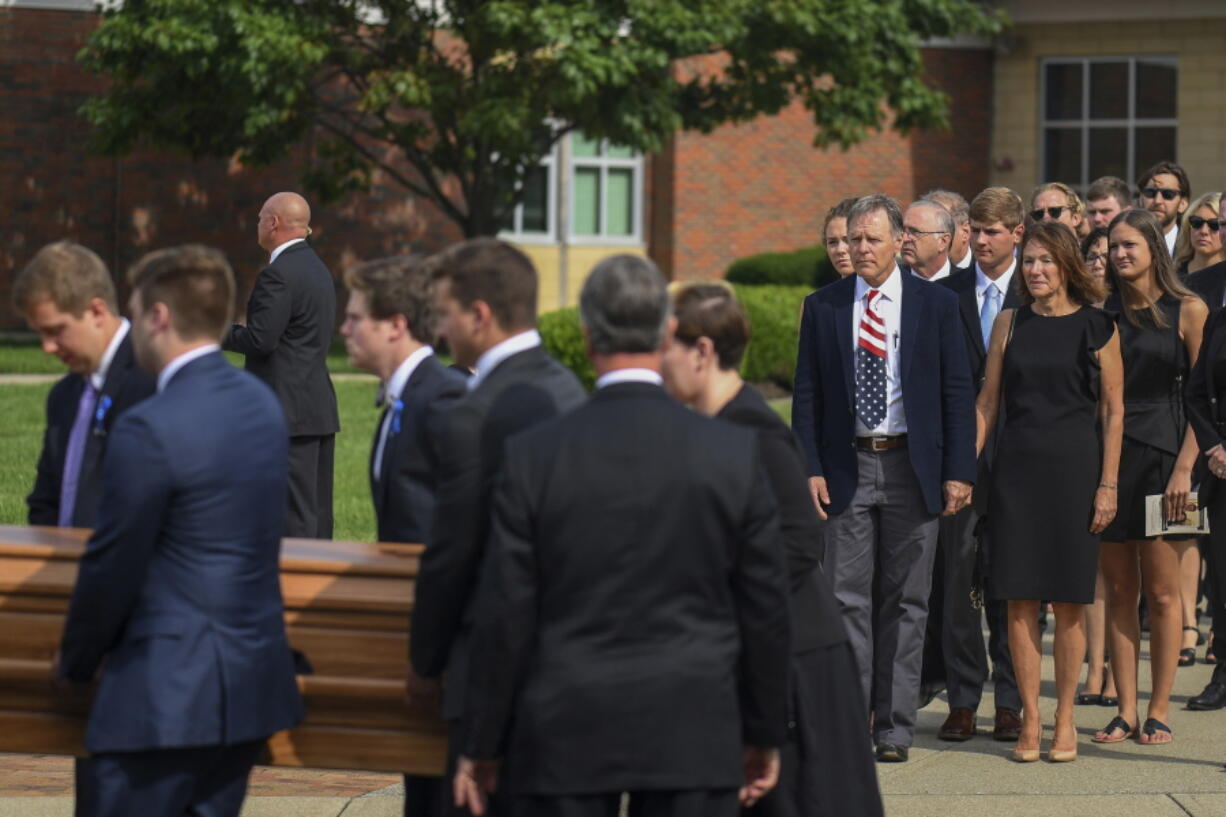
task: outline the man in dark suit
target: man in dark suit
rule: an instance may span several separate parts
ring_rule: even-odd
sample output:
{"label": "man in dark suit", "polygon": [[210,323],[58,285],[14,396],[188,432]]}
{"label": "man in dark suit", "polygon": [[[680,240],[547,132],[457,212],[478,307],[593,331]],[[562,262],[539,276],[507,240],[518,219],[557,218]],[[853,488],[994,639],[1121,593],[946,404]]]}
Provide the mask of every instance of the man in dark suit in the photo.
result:
{"label": "man in dark suit", "polygon": [[157,376],[158,393],[128,412],[116,423],[104,465],[106,480],[98,524],[82,558],[56,664],[56,677],[79,685],[99,681],[86,732],[86,780],[79,782],[80,813],[96,817],[125,817],[138,814],[231,816],[239,814],[250,770],[267,736],[298,723],[303,714],[285,634],[278,565],[283,517],[288,434],[276,398],[264,384],[227,364],[217,344],[230,318],[234,294],[233,274],[221,253],[209,248],[190,246],[153,252],[140,261],[130,276],[133,344],[139,365]]}
{"label": "man in dark suit", "polygon": [[[990,437],[979,460],[974,505],[941,520],[938,548],[939,579],[934,580],[933,599],[940,598],[940,607],[932,609],[928,632],[937,649],[926,651],[926,662],[931,655],[935,669],[943,669],[941,680],[948,693],[950,713],[937,735],[944,740],[965,741],[976,735],[975,718],[988,672],[979,605],[971,599],[977,589],[975,573],[990,545],[975,534],[986,511],[995,449],[994,435]],[[1014,275],[1017,265],[1015,253],[1023,234],[1023,202],[1015,192],[998,186],[981,192],[970,205],[972,248],[977,259],[974,268],[957,272],[942,283],[957,294],[969,371],[976,393],[983,383],[991,325],[1000,310],[1021,306]],[[1020,701],[1007,644],[1005,602],[991,601],[985,604],[990,633],[989,645],[994,671],[995,717],[993,735],[998,741],[1016,740],[1020,732]]]}
{"label": "man in dark suit", "polygon": [[661,351],[671,319],[665,282],[649,260],[617,255],[594,268],[579,298],[590,357],[598,374],[597,394],[579,410],[510,439],[494,502],[495,516],[472,655],[469,703],[465,713],[465,754],[456,777],[457,796],[480,814],[483,789],[491,788],[497,759],[506,756],[513,816],[535,817],[616,815],[622,792],[629,792],[631,814],[729,817],[773,787],[787,724],[788,581],[775,501],[763,469],[754,431],[706,419],[667,398],[660,375]]}
{"label": "man in dark suit", "polygon": [[913,739],[928,600],[940,513],[952,515],[970,502],[975,473],[973,394],[954,293],[900,272],[896,263],[904,226],[899,204],[883,194],[864,197],[853,208],[849,224],[856,274],[808,295],[803,306],[792,421],[805,453],[811,490],[821,515],[830,517],[824,566],[834,585],[861,674],[862,691],[873,719],[878,761],[905,762]]}
{"label": "man in dark suit", "polygon": [[111,430],[119,416],[154,392],[154,378],[135,365],[128,321],[120,316],[115,286],[102,260],[86,247],[65,240],[44,247],[20,272],[13,284],[13,304],[39,336],[44,351],[61,359],[71,371],[52,388],[46,403],[46,427],[33,490],[27,499],[29,524],[90,528],[95,524],[103,487],[102,463]]}
{"label": "man in dark suit", "polygon": [[925,193],[919,200],[935,202],[945,208],[953,219],[954,229],[949,251],[949,257],[953,270],[973,268],[974,259],[970,244],[969,204],[961,194],[946,189],[934,189]]}
{"label": "man in dark suit", "polygon": [[[438,692],[438,680],[446,671],[447,685],[443,714],[456,726],[464,710],[469,636],[474,620],[474,597],[488,532],[492,484],[501,462],[503,444],[509,436],[581,404],[586,394],[574,375],[545,352],[536,329],[537,273],[528,257],[508,243],[490,239],[475,239],[452,246],[430,260],[440,336],[445,339],[457,364],[476,370],[467,383],[469,393],[449,411],[442,430],[434,523],[420,564],[410,636],[411,670],[408,687],[410,699],[430,701]],[[452,738],[452,758],[458,750],[458,740]]]}
{"label": "man in dark suit", "polygon": [[[403,256],[370,261],[348,270],[344,279],[350,294],[341,330],[352,365],[377,375],[381,381],[376,404],[382,411],[371,448],[369,475],[379,542],[426,543],[433,521],[437,477],[442,457],[440,425],[450,407],[465,393],[464,376],[436,360],[431,346],[432,316],[429,273],[421,257]],[[423,817],[443,813],[450,794],[441,777],[405,776],[405,817]]]}
{"label": "man in dark suit", "polygon": [[269,198],[260,211],[257,230],[259,245],[270,253],[269,264],[258,275],[247,305],[245,325],[235,324],[228,333],[222,347],[246,355],[246,369],[267,383],[279,397],[288,425],[290,458],[286,536],[328,539],[332,537],[334,436],[339,429],[337,404],[326,361],[333,335],[337,309],[335,287],[331,273],[308,243],[310,212],[307,202],[296,193],[282,192]]}
{"label": "man in dark suit", "polygon": [[910,273],[927,281],[945,280],[955,269],[950,265],[949,248],[954,229],[952,216],[940,204],[920,200],[911,204],[904,213],[904,230],[902,236],[900,259]]}
{"label": "man in dark suit", "polygon": [[[1219,262],[1189,275],[1186,282],[1189,288],[1202,297],[1213,313],[1226,305],[1226,262]],[[1226,243],[1226,196],[1219,206],[1220,233]]]}

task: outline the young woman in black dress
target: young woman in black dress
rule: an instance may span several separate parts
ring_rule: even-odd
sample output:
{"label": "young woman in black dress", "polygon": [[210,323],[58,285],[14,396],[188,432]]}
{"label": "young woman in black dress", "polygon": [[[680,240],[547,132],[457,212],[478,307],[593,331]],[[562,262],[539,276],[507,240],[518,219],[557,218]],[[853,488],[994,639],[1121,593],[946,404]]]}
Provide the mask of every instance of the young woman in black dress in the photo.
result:
{"label": "young woman in black dress", "polygon": [[1107,619],[1113,670],[1119,697],[1119,714],[1093,738],[1098,743],[1118,742],[1137,734],[1137,670],[1140,634],[1137,613],[1137,595],[1144,586],[1150,621],[1150,646],[1153,687],[1146,719],[1137,738],[1142,744],[1165,744],[1173,740],[1168,720],[1170,696],[1179,656],[1183,618],[1180,584],[1180,551],[1190,543],[1146,536],[1145,499],[1150,495],[1163,494],[1166,519],[1183,519],[1183,506],[1191,487],[1191,475],[1198,453],[1195,436],[1188,433],[1182,405],[1183,384],[1198,355],[1208,307],[1179,281],[1158,220],[1146,210],[1131,210],[1118,214],[1110,225],[1109,276],[1113,292],[1104,307],[1118,318],[1125,375],[1125,421],[1120,473],[1119,512],[1102,537],[1100,560],[1107,587]]}
{"label": "young woman in black dress", "polygon": [[1115,516],[1118,467],[1123,423],[1123,376],[1118,333],[1110,316],[1090,305],[1104,299],[1102,284],[1088,273],[1073,232],[1064,223],[1040,222],[1028,229],[1021,246],[1020,294],[1025,306],[1000,312],[993,326],[985,382],[977,401],[978,443],[981,448],[1003,402],[1005,420],[998,447],[987,518],[990,544],[989,594],[1008,603],[1008,640],[1023,706],[1022,731],[1011,757],[1020,763],[1038,760],[1042,727],[1039,708],[1041,646],[1038,619],[1040,600],[1052,600],[1055,614],[1055,657],[1057,700],[1054,735],[1048,757],[1053,763],[1077,758],[1074,697],[1086,645],[1083,617],[1085,605],[1093,603],[1098,557],[1098,535]]}

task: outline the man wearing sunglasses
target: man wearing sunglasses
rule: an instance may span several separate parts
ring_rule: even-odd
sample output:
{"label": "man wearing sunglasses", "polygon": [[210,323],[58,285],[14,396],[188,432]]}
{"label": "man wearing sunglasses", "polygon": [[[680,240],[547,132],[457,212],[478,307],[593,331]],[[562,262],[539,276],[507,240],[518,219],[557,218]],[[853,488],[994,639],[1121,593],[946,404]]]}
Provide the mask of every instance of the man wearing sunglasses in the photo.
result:
{"label": "man wearing sunglasses", "polygon": [[1185,169],[1171,161],[1162,161],[1149,168],[1140,178],[1138,183],[1140,207],[1148,210],[1158,218],[1163,228],[1168,250],[1173,257],[1178,231],[1178,219],[1187,210],[1190,200],[1190,185]]}
{"label": "man wearing sunglasses", "polygon": [[1035,222],[1047,220],[1060,222],[1069,227],[1080,240],[1088,233],[1084,204],[1075,192],[1068,186],[1060,182],[1050,182],[1041,185],[1032,192],[1030,216]]}

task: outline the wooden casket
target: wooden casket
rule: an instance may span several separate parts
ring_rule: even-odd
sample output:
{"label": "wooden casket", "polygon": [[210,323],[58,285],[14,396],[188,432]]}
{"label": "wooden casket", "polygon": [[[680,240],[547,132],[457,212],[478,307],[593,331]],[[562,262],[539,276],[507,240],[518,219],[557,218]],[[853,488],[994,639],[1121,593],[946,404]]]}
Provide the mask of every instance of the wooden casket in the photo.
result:
{"label": "wooden casket", "polygon": [[[269,742],[269,763],[274,765],[441,774],[445,763],[446,731],[443,721],[410,717],[403,695],[408,652],[408,625],[421,546],[284,539],[280,566],[290,644],[307,657],[314,673],[298,676],[308,715],[298,728],[275,735]],[[89,700],[53,689],[50,676],[51,661],[59,642],[87,530],[34,527],[0,526],[0,752],[80,755]]]}

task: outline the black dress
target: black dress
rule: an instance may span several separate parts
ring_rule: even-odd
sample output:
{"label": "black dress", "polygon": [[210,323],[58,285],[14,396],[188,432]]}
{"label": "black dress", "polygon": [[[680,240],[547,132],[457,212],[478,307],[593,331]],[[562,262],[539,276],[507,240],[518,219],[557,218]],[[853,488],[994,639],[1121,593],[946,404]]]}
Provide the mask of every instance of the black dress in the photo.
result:
{"label": "black dress", "polygon": [[1147,310],[1133,312],[1140,325],[1135,324],[1125,316],[1122,302],[1118,294],[1108,299],[1104,309],[1115,316],[1119,328],[1124,371],[1124,398],[1125,408],[1124,437],[1120,462],[1117,516],[1102,534],[1102,542],[1121,542],[1145,539],[1145,497],[1165,491],[1183,440],[1186,424],[1182,403],[1182,389],[1189,370],[1189,356],[1179,333],[1180,299],[1164,294],[1157,304],[1166,319],[1167,327],[1157,327]]}
{"label": "black dress", "polygon": [[1112,317],[1098,309],[1086,306],[1069,315],[1045,318],[1025,306],[1018,309],[1003,361],[1002,397],[1005,420],[998,444],[987,523],[990,540],[989,591],[992,598],[1006,600],[1042,600],[1089,604],[1094,598],[1099,536],[1090,532],[1094,499],[1101,473],[1101,446],[1097,425],[1100,373],[1096,354],[1115,332]]}

